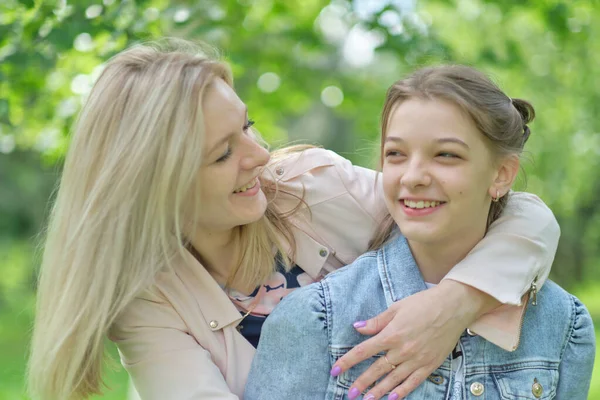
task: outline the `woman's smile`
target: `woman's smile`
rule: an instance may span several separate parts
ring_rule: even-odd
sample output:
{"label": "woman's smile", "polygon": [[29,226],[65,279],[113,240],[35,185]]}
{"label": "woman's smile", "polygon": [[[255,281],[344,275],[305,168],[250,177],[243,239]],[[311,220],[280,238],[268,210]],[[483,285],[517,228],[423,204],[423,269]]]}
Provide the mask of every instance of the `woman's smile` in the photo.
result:
{"label": "woman's smile", "polygon": [[260,182],[258,178],[254,178],[251,182],[240,188],[236,189],[233,193],[235,195],[250,197],[256,195],[259,191],[261,187]]}

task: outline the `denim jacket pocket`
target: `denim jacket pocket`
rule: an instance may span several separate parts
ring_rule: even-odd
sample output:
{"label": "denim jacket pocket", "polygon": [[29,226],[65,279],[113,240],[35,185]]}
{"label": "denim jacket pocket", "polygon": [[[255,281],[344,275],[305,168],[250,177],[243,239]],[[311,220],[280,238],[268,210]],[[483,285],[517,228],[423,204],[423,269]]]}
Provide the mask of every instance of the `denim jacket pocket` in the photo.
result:
{"label": "denim jacket pocket", "polygon": [[500,398],[504,400],[543,399],[555,399],[558,382],[558,363],[546,362],[524,362],[510,366],[502,371],[494,372],[493,376],[501,397]]}
{"label": "denim jacket pocket", "polygon": [[[335,384],[330,389],[329,395],[326,399],[346,400],[348,392],[356,380],[376,361],[383,356],[382,352],[356,365],[338,376],[335,380]],[[446,398],[447,385],[448,379],[448,371],[440,369],[435,372],[407,397],[406,400],[420,400],[441,399]],[[345,354],[350,351],[353,347],[330,347],[330,352],[332,359],[332,365]],[[387,392],[382,399],[386,399],[390,392]],[[377,383],[384,378],[382,378],[375,383]],[[373,385],[368,389],[371,389]]]}
{"label": "denim jacket pocket", "polygon": [[[337,378],[337,385],[345,389],[349,390],[354,382],[376,361],[384,354],[378,354],[366,360],[365,360],[339,375]],[[344,355],[350,351],[354,347],[333,347],[330,349],[332,358],[332,364]]]}

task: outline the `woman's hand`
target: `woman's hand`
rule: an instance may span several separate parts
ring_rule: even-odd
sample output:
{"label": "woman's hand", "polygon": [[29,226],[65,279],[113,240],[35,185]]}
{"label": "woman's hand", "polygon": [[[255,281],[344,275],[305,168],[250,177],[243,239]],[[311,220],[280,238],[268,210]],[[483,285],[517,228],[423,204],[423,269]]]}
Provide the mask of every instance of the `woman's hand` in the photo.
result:
{"label": "woman's hand", "polygon": [[336,376],[362,361],[382,352],[386,353],[386,357],[381,357],[356,380],[349,392],[349,399],[355,399],[367,388],[384,375],[386,377],[365,395],[364,400],[378,399],[394,389],[387,399],[395,400],[405,397],[417,387],[434,371],[440,366],[456,345],[462,332],[481,315],[500,305],[494,298],[472,287],[450,280],[444,280],[436,287],[418,293],[394,303],[386,311],[367,321],[357,321],[353,326],[362,334],[375,336],[358,345],[335,363],[331,371],[332,376]]}

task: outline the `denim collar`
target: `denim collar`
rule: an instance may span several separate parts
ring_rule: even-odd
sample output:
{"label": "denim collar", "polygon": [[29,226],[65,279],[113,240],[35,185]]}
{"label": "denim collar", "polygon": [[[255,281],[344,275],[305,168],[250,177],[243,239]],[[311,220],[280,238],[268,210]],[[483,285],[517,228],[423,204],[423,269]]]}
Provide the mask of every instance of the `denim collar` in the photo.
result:
{"label": "denim collar", "polygon": [[425,282],[418,267],[405,237],[396,231],[393,236],[377,253],[377,260],[379,273],[385,294],[386,302],[388,307],[393,303],[403,298],[427,289]]}

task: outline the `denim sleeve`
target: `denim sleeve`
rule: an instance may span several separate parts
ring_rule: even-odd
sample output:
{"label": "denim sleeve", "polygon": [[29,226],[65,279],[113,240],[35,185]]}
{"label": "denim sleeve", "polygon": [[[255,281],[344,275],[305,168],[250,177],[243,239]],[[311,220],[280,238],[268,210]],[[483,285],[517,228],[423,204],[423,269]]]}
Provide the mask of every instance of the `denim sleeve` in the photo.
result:
{"label": "denim sleeve", "polygon": [[246,387],[244,398],[248,400],[278,400],[287,398],[312,400],[322,398],[326,392],[329,381],[331,364],[328,349],[328,335],[325,302],[321,285],[317,283],[294,291],[283,300],[268,317],[263,326],[259,343],[251,368]]}
{"label": "denim sleeve", "polygon": [[574,303],[575,313],[573,325],[570,337],[564,350],[559,369],[559,379],[556,397],[558,399],[581,400],[587,400],[594,362],[595,354],[595,334],[592,320],[590,315],[586,308],[577,298],[573,297]]}

